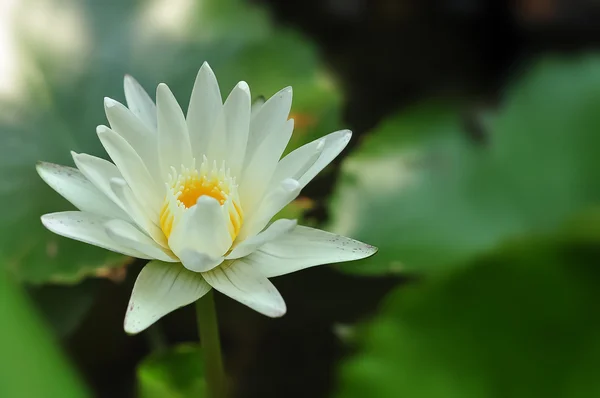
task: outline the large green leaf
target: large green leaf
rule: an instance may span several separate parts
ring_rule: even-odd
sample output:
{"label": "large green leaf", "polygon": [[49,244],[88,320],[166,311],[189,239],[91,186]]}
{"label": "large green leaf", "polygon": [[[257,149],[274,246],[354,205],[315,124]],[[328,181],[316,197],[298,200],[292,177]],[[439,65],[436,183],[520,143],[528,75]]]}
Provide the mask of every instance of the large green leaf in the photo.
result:
{"label": "large green leaf", "polygon": [[379,314],[365,329],[358,353],[347,360],[341,368],[339,390],[336,397],[343,398],[371,396],[381,398],[412,397],[426,398],[547,397],[587,398],[600,395],[600,381],[597,377],[597,370],[600,365],[600,321],[596,314],[600,293],[599,246],[561,238],[547,241],[526,240],[480,259],[461,269],[395,291],[388,297]]}
{"label": "large green leaf", "polygon": [[138,379],[138,397],[143,398],[180,398],[195,397],[200,398],[207,397],[206,386],[203,374],[202,352],[199,346],[190,344],[184,344],[165,351],[152,354],[140,364],[137,371]]}
{"label": "large green leaf", "polygon": [[85,389],[59,351],[56,343],[47,331],[43,324],[35,315],[33,308],[27,301],[21,289],[9,279],[4,271],[0,271],[0,316],[4,321],[0,333],[0,350],[2,357],[0,364],[0,397],[51,397],[76,398],[89,396]]}
{"label": "large green leaf", "polygon": [[341,266],[345,270],[369,274],[397,271],[426,271],[460,263],[517,237],[550,233],[576,212],[600,202],[600,113],[597,109],[600,98],[600,59],[594,55],[573,60],[546,60],[537,64],[507,92],[502,105],[495,115],[486,119],[486,144],[472,142],[461,126],[459,115],[452,107],[427,104],[404,112],[381,124],[344,163],[341,179],[330,208],[333,221],[331,229],[380,247],[378,255],[365,261]]}
{"label": "large green leaf", "polygon": [[25,92],[15,101],[2,101],[3,112],[0,116],[0,174],[1,208],[0,259],[19,280],[35,283],[51,281],[74,282],[102,267],[119,267],[129,259],[106,251],[55,236],[42,227],[38,216],[50,212],[68,210],[72,207],[47,187],[35,173],[35,163],[40,160],[71,165],[70,150],[106,156],[95,134],[95,125],[106,124],[101,98],[108,96],[123,101],[122,78],[125,73],[133,74],[152,94],[157,84],[163,81],[169,84],[185,109],[196,73],[202,62],[209,61],[219,79],[224,96],[240,80],[247,80],[254,96],[269,96],[285,86],[293,85],[295,98],[292,110],[299,122],[291,147],[339,128],[340,95],[319,64],[316,50],[297,34],[286,29],[273,27],[264,11],[238,0],[190,2],[191,8],[183,13],[180,21],[172,21],[155,8],[162,2],[150,1],[126,2],[95,2],[80,0],[63,1],[51,0],[53,22],[49,28],[59,25],[67,30],[74,18],[63,21],[58,17],[69,10],[79,22],[58,51],[41,39],[56,36],[42,30],[33,36],[26,28],[31,9],[38,9],[41,0],[28,0],[17,20],[22,39],[21,49],[32,62],[22,65],[22,70],[31,71]]}

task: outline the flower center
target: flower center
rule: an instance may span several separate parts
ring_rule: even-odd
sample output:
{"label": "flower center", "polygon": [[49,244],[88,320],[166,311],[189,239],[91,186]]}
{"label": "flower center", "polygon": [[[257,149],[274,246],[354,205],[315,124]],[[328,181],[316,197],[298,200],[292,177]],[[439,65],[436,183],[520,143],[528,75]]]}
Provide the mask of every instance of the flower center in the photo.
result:
{"label": "flower center", "polygon": [[223,182],[215,178],[209,179],[205,176],[199,176],[196,170],[195,170],[187,175],[180,175],[176,185],[178,189],[177,196],[178,201],[186,208],[189,208],[196,204],[199,197],[206,195],[218,200],[221,205],[224,204],[229,194],[229,189]]}
{"label": "flower center", "polygon": [[160,213],[160,226],[167,239],[184,212],[195,205],[200,197],[205,195],[217,199],[224,211],[228,211],[228,228],[233,242],[238,235],[243,219],[243,213],[240,205],[235,178],[231,177],[229,171],[224,164],[219,169],[215,161],[210,169],[208,161],[205,156],[199,170],[194,166],[190,169],[182,167],[179,173],[173,168],[167,183],[167,192],[163,206]]}

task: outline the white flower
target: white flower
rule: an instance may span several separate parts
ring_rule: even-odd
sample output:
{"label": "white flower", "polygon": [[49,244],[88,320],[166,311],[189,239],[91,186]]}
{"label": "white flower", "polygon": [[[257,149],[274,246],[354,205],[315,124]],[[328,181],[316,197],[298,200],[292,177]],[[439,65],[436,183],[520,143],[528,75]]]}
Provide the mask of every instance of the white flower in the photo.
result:
{"label": "white flower", "polygon": [[140,332],[171,311],[196,301],[212,288],[270,317],[282,316],[286,311],[285,302],[269,278],[322,264],[360,259],[375,253],[375,248],[357,241],[312,228],[296,225],[296,220],[280,219],[268,225],[272,217],[295,198],[306,184],[344,149],[352,134],[347,130],[335,132],[301,147],[279,160],[293,132],[294,120],[288,119],[292,98],[292,88],[284,88],[263,104],[252,109],[249,87],[245,82],[238,83],[223,104],[217,80],[206,62],[198,72],[186,118],[166,84],[158,85],[155,104],[133,77],[126,76],[124,82],[125,96],[129,108],[109,98],[104,101],[106,114],[111,127],[99,126],[96,132],[113,163],[91,155],[72,153],[77,169],[41,162],[36,169],[48,184],[80,210],[42,215],[42,223],[54,233],[130,256],[151,260],[137,278],[123,325],[128,333]]}

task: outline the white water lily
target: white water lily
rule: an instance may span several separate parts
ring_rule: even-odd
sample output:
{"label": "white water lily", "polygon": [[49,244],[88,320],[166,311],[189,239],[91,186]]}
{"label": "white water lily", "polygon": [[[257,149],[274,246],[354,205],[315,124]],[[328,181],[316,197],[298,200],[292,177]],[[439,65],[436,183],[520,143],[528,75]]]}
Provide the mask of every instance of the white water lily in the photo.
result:
{"label": "white water lily", "polygon": [[128,333],[140,332],[171,311],[196,301],[212,288],[270,317],[279,317],[286,312],[285,302],[269,278],[318,265],[364,258],[375,253],[375,247],[347,238],[296,224],[296,220],[280,219],[268,225],[275,214],[297,197],[302,188],[338,155],[350,141],[351,131],[338,131],[303,146],[280,159],[293,131],[294,121],[288,118],[292,100],[292,88],[282,89],[262,105],[251,108],[250,90],[245,82],[238,83],[223,104],[216,77],[206,62],[197,75],[186,117],[168,87],[160,83],[156,93],[156,105],[135,79],[125,76],[124,85],[127,106],[106,97],[104,104],[110,127],[98,126],[97,134],[113,163],[91,155],[72,153],[76,168],[46,163],[37,164],[38,173],[50,186],[80,210],[42,215],[42,223],[54,233],[130,256],[151,260],[140,273],[135,284],[123,325]]}

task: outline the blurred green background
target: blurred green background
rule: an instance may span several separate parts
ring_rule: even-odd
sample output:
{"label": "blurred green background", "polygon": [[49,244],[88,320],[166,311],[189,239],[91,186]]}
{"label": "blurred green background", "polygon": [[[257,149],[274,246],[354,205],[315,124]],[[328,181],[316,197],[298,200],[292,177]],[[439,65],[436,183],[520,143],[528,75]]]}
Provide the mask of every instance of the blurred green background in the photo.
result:
{"label": "blurred green background", "polygon": [[70,150],[106,157],[93,129],[105,121],[102,100],[107,96],[123,101],[122,76],[132,73],[151,94],[160,81],[169,84],[185,110],[198,66],[209,61],[225,94],[240,80],[248,81],[254,98],[267,97],[289,84],[295,89],[292,113],[297,126],[288,151],[337,129],[352,128],[355,138],[341,156],[319,176],[284,213],[307,224],[359,239],[379,247],[378,255],[359,262],[321,267],[274,279],[289,306],[286,317],[270,320],[220,295],[216,297],[229,382],[233,397],[422,397],[426,398],[533,397],[600,397],[600,288],[600,40],[600,11],[594,2],[558,0],[481,1],[473,0],[295,0],[1,0],[0,5],[0,317],[0,397],[203,397],[205,393],[193,308],[181,308],[138,336],[126,336],[121,327],[129,294],[143,262],[55,236],[43,228],[38,218],[44,213],[70,209],[70,205],[44,184],[33,168],[39,160],[71,165]]}

